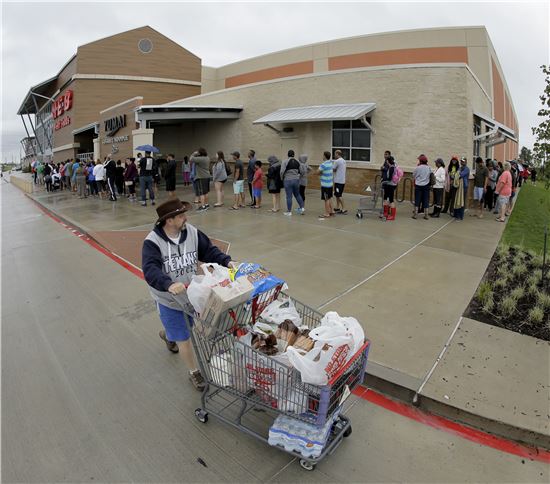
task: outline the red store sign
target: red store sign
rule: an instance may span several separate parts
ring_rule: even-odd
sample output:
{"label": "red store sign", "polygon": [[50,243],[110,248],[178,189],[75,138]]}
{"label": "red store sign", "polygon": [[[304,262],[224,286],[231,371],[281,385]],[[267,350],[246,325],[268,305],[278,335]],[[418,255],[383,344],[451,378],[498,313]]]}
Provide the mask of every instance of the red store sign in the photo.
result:
{"label": "red store sign", "polygon": [[65,112],[70,110],[72,108],[73,98],[73,90],[67,90],[61,97],[52,103],[52,115],[54,119],[58,118],[60,116]]}

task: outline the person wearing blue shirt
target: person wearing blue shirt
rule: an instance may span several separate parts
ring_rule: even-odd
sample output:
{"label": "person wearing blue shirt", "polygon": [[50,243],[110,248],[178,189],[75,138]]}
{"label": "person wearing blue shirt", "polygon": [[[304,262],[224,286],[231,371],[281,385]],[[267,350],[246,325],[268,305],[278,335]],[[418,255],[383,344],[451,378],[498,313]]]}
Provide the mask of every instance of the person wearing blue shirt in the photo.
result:
{"label": "person wearing blue shirt", "polygon": [[333,174],[334,164],[331,158],[331,153],[326,150],[323,154],[323,163],[319,166],[318,171],[320,175],[321,194],[321,198],[324,202],[325,208],[325,213],[318,218],[323,219],[334,216],[334,211],[332,206],[333,188],[333,182],[334,176]]}

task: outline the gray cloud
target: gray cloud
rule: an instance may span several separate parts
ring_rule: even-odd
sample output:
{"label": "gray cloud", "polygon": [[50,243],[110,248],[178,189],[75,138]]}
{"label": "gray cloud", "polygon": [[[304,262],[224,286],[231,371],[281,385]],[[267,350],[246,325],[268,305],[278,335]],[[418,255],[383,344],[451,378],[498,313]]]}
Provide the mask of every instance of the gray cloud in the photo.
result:
{"label": "gray cloud", "polygon": [[549,62],[549,7],[547,2],[515,3],[480,2],[476,3],[269,3],[55,3],[2,3],[2,156],[11,159],[11,153],[19,154],[19,140],[26,135],[20,118],[15,114],[23,98],[31,86],[55,75],[79,45],[147,24],[151,26],[200,57],[205,65],[218,66],[255,56],[307,44],[351,36],[399,30],[448,26],[486,25],[504,72],[520,124],[520,145],[532,146],[534,141],[530,128],[538,123],[539,96],[545,87],[539,65]]}

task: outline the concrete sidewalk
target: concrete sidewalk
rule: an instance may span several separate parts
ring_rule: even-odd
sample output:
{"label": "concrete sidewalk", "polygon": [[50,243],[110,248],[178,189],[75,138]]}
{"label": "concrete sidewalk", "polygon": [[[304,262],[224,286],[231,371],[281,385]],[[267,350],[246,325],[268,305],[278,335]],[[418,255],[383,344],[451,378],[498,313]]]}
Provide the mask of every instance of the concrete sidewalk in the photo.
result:
{"label": "concrete sidewalk", "polygon": [[[320,221],[321,203],[318,190],[307,190],[306,215],[287,217],[269,212],[270,204],[264,203],[265,209],[230,211],[227,206],[189,215],[189,221],[211,236],[231,243],[230,253],[235,260],[259,262],[287,281],[293,296],[311,306],[356,317],[373,343],[368,371],[370,375],[407,391],[410,396],[420,391],[420,404],[485,429],[534,444],[550,448],[550,433],[548,425],[549,370],[548,366],[549,344],[461,317],[476,290],[504,229],[489,216],[482,220],[468,216],[460,223],[443,214],[440,219],[411,220],[409,204],[400,204],[395,222],[380,222],[375,215],[366,215],[362,221],[354,217],[358,196],[344,197],[350,214]],[[149,231],[156,217],[154,206],[142,207],[123,198],[115,203],[90,198],[81,200],[67,192],[47,193],[39,190],[30,196],[39,204],[90,235],[100,231],[105,245],[131,231]],[[180,198],[192,201],[191,189],[177,187]],[[226,201],[231,199],[229,185],[226,189]]]}

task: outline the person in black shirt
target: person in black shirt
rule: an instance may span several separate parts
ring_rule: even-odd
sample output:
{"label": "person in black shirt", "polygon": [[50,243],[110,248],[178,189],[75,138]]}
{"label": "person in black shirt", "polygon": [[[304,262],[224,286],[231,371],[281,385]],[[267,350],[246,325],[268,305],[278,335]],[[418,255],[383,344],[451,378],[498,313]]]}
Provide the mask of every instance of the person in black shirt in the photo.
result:
{"label": "person in black shirt", "polygon": [[167,162],[165,171],[164,175],[166,182],[166,190],[170,198],[175,198],[176,182],[176,173],[177,163],[173,154],[169,154],[167,158]]}
{"label": "person in black shirt", "polygon": [[139,163],[139,174],[141,197],[141,205],[146,207],[146,191],[148,190],[152,206],[155,205],[155,196],[153,188],[153,177],[156,167],[155,160],[151,156],[151,152],[146,151],[144,157],[140,158]]}
{"label": "person in black shirt", "polygon": [[123,195],[124,193],[124,173],[125,169],[122,165],[122,164],[121,160],[117,160],[115,172],[115,182],[118,195]]}
{"label": "person in black shirt", "polygon": [[105,170],[105,174],[107,181],[107,185],[109,192],[109,201],[117,201],[116,195],[116,191],[115,187],[116,183],[116,163],[113,159],[108,156],[104,166]]}

